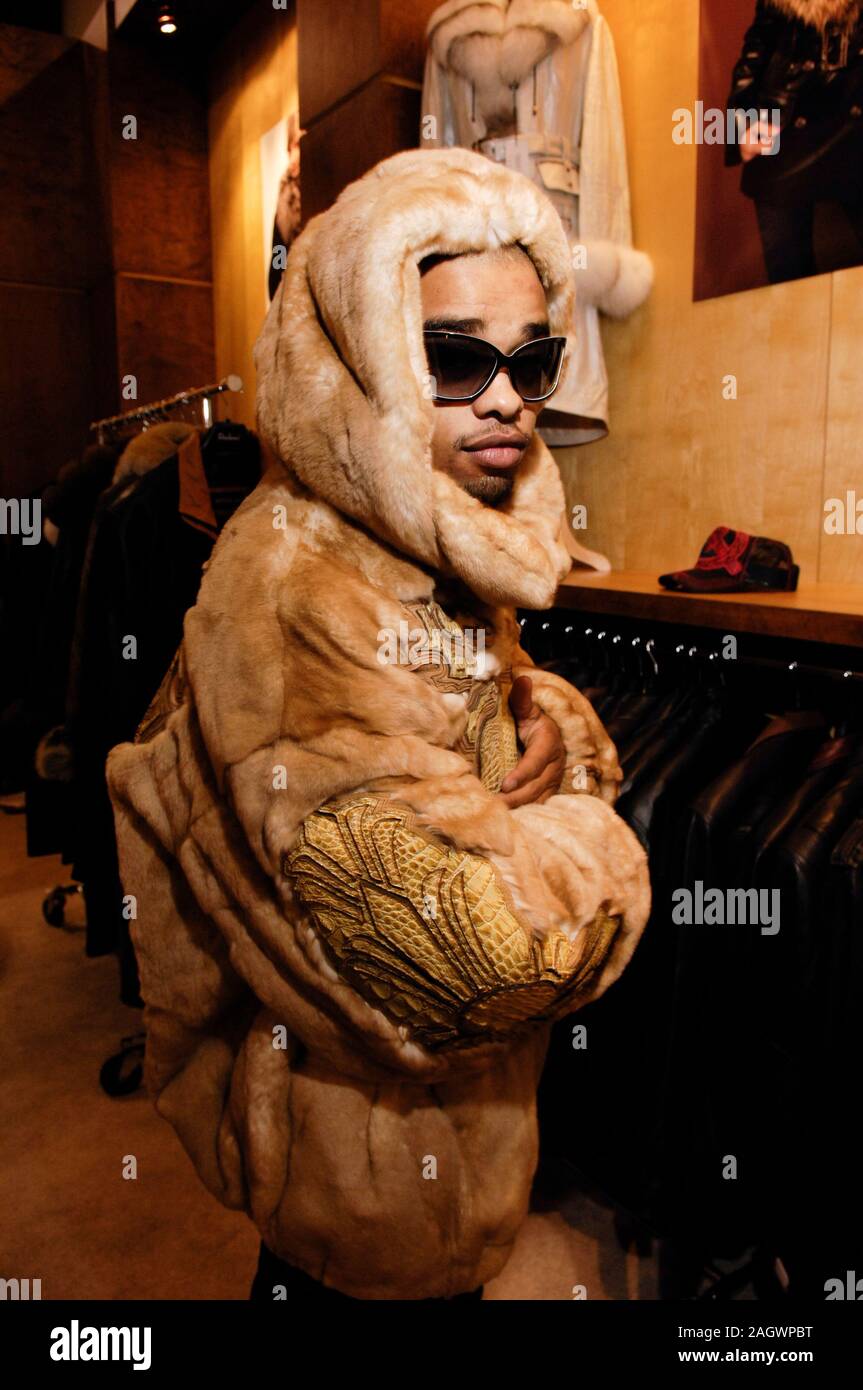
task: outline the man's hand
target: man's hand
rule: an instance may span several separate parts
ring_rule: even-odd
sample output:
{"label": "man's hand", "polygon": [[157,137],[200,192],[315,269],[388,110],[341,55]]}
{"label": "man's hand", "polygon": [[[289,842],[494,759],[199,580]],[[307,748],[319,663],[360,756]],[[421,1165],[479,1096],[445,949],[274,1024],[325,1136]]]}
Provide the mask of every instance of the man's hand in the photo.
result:
{"label": "man's hand", "polygon": [[744,163],[748,163],[757,156],[770,152],[774,141],[780,129],[774,126],[768,121],[759,120],[754,126],[748,127],[738,140],[741,157]]}
{"label": "man's hand", "polygon": [[508,806],[512,808],[532,803],[543,802],[559,791],[565,770],[566,752],[558,727],[533,701],[531,679],[526,676],[518,676],[513,683],[509,701],[510,709],[516,724],[518,738],[525,750],[518,764],[505,778],[499,791]]}

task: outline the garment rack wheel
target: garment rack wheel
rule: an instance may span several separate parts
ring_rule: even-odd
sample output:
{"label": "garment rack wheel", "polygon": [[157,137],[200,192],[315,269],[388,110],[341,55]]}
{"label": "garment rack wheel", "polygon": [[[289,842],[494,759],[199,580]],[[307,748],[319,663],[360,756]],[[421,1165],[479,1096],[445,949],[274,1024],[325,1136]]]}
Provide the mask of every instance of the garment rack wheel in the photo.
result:
{"label": "garment rack wheel", "polygon": [[66,900],[69,896],[83,892],[82,885],[77,884],[58,885],[46,895],[42,903],[42,913],[46,922],[53,927],[63,929],[65,925]]}
{"label": "garment rack wheel", "polygon": [[131,1094],[142,1085],[146,1033],[141,1032],[121,1039],[121,1051],[106,1060],[100,1070],[100,1083],[105,1093],[114,1098]]}

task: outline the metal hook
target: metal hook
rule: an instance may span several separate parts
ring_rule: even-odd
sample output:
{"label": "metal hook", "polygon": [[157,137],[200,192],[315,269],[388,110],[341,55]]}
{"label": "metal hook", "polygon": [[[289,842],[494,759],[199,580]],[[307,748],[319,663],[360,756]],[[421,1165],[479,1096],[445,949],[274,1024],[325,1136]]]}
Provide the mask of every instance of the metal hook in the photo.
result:
{"label": "metal hook", "polygon": [[609,670],[613,687],[619,687],[621,683],[625,683],[627,672],[625,659],[623,651],[623,639],[619,633],[611,636],[611,644],[609,650]]}

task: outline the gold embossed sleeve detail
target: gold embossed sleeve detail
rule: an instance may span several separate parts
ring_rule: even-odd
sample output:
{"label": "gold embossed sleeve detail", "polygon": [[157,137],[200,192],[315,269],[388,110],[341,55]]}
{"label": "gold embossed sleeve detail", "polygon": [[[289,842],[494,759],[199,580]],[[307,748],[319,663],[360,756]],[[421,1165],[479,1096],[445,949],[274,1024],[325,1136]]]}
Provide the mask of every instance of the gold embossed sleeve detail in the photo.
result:
{"label": "gold embossed sleeve detail", "polygon": [[573,942],[560,931],[541,938],[521,925],[491,864],[482,857],[441,845],[417,828],[409,810],[368,795],[329,804],[305,820],[297,845],[286,857],[283,868],[340,974],[368,1001],[430,1048],[515,1032],[522,1026],[571,1011],[602,968],[622,922],[600,910]]}

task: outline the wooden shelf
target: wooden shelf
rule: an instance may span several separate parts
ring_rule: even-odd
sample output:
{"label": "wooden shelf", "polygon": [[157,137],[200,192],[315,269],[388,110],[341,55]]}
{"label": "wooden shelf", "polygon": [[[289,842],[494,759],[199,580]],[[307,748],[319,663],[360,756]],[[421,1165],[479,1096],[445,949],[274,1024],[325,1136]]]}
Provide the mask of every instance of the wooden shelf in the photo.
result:
{"label": "wooden shelf", "polygon": [[661,623],[672,623],[856,647],[863,647],[863,585],[802,583],[794,593],[689,595],[670,592],[658,584],[656,576],[648,572],[620,571],[604,574],[575,569],[563,582],[557,593],[556,606],[594,614],[604,614]]}

